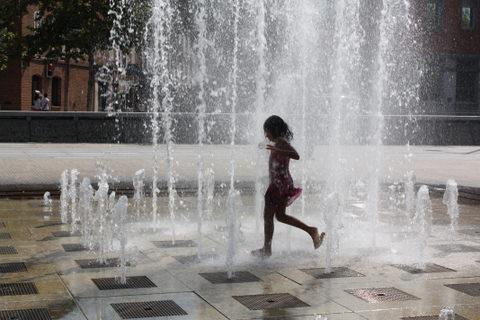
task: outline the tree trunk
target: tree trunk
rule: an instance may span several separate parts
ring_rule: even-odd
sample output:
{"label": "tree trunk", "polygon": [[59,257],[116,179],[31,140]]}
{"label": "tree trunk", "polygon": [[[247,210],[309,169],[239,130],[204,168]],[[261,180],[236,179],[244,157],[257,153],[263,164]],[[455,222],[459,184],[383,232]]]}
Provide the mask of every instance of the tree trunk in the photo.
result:
{"label": "tree trunk", "polygon": [[89,68],[88,90],[87,97],[87,111],[94,111],[94,103],[95,83],[95,79],[94,60],[94,56],[93,52],[90,52],[88,56]]}

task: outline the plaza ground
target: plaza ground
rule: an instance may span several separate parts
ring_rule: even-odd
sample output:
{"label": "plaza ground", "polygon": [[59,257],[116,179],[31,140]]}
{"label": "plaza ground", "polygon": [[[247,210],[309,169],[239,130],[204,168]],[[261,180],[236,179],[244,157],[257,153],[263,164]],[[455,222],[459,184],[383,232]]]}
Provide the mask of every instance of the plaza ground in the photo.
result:
{"label": "plaza ground", "polygon": [[[411,268],[410,251],[415,251],[415,235],[405,222],[401,209],[385,205],[381,209],[377,244],[372,246],[356,233],[349,238],[349,232],[362,225],[362,207],[357,203],[349,203],[349,222],[331,273],[325,273],[325,247],[313,252],[309,239],[301,232],[278,225],[274,240],[274,254],[268,261],[250,257],[248,251],[261,245],[261,235],[256,234],[254,220],[250,215],[241,223],[244,234],[237,255],[236,269],[237,277],[234,281],[226,279],[224,207],[219,206],[213,218],[204,224],[205,231],[201,248],[204,260],[195,259],[199,249],[194,216],[195,197],[184,197],[185,205],[178,213],[179,224],[176,244],[172,246],[168,223],[161,224],[157,230],[147,223],[131,226],[129,281],[126,288],[116,287],[113,279],[119,274],[116,267],[95,265],[95,254],[82,250],[80,237],[69,234],[70,225],[61,225],[58,200],[54,200],[52,208],[44,207],[42,199],[0,199],[0,319],[278,319],[313,320],[316,314],[324,315],[330,320],[364,320],[437,319],[441,309],[446,306],[455,307],[456,319],[480,320],[480,206],[474,202],[461,204],[459,225],[455,233],[449,231],[449,220],[440,198],[433,198],[433,230],[426,249],[427,268],[422,271]],[[113,169],[118,182],[128,183],[136,170],[146,168],[147,176],[151,173],[152,151],[148,146],[110,145],[0,144],[0,185],[36,190],[40,186],[57,187],[61,171],[75,167],[85,176],[94,177],[96,173],[95,161],[101,160]],[[412,147],[384,147],[382,159],[387,165],[382,175],[387,183],[402,181],[405,170],[415,170],[418,183],[441,185],[452,178],[475,193],[480,186],[478,171],[480,160],[480,149],[474,146],[454,147],[416,146]],[[193,181],[196,177],[198,149],[194,146],[175,146],[176,170],[180,181]],[[216,179],[228,181],[229,160],[233,156],[228,146],[207,146],[203,151],[215,169]],[[255,176],[255,166],[252,161],[256,153],[252,145],[237,148],[235,155],[238,180],[251,181]],[[319,147],[307,160],[309,178],[318,178],[325,174],[321,166],[322,156],[331,150]],[[311,201],[304,217],[309,224],[318,220],[315,203]],[[243,200],[245,211],[254,210],[253,197],[247,194]],[[358,151],[353,148],[349,154],[356,158],[368,149]],[[298,203],[291,208],[293,215],[300,215]],[[291,171],[298,177],[302,170],[297,166]],[[162,146],[158,152],[160,160],[166,154]],[[163,200],[161,211],[165,212],[168,204]],[[116,258],[119,254],[112,252],[108,258]],[[29,293],[15,290],[34,290]]]}

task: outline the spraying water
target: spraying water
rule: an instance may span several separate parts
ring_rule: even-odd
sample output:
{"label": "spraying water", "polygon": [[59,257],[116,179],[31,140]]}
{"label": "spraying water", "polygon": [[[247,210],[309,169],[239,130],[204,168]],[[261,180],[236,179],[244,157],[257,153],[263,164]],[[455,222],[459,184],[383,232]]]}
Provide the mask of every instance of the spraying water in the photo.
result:
{"label": "spraying water", "polygon": [[70,175],[69,194],[70,204],[69,209],[70,207],[71,225],[71,232],[73,233],[77,232],[78,224],[80,220],[77,214],[77,196],[78,198],[77,189],[77,182],[79,174],[78,170],[77,169],[74,169],[70,170]]}
{"label": "spraying water", "polygon": [[202,224],[204,212],[204,202],[205,176],[204,160],[203,149],[204,141],[206,137],[205,132],[205,112],[206,114],[205,83],[208,82],[206,68],[206,60],[205,56],[207,48],[207,39],[205,1],[201,0],[198,3],[197,13],[195,17],[196,24],[198,31],[198,42],[196,47],[199,67],[196,81],[199,87],[198,94],[197,116],[198,128],[198,148],[197,171],[197,256],[200,257],[202,248]]}
{"label": "spraying water", "polygon": [[43,205],[46,207],[52,206],[52,201],[50,191],[49,193],[48,191],[44,193],[43,198]]}
{"label": "spraying water", "polygon": [[428,186],[422,185],[418,191],[417,194],[416,210],[414,220],[413,219],[417,233],[418,257],[418,269],[425,269],[426,263],[425,250],[427,246],[428,238],[431,234],[432,216],[432,208]]}
{"label": "spraying water", "polygon": [[61,175],[60,182],[61,193],[60,198],[60,211],[61,219],[62,223],[66,224],[68,221],[68,207],[69,193],[68,186],[69,176],[69,170],[64,170]]}
{"label": "spraying water", "polygon": [[120,245],[119,253],[120,263],[120,270],[119,283],[126,284],[127,265],[126,248],[128,236],[127,233],[128,209],[128,200],[126,196],[121,196],[115,206],[113,210],[116,230],[116,237],[118,238]]}
{"label": "spraying water", "polygon": [[451,231],[454,232],[456,231],[458,224],[459,211],[458,202],[458,188],[457,184],[455,180],[449,179],[446,184],[446,189],[443,198],[442,202],[447,206],[447,213],[450,218]]}
{"label": "spraying water", "polygon": [[439,314],[439,320],[455,320],[455,313],[453,308],[449,307],[446,307],[442,309]]}
{"label": "spraying water", "polygon": [[326,263],[325,272],[330,273],[332,269],[333,260],[339,249],[339,234],[340,212],[339,212],[341,204],[340,203],[340,198],[337,194],[333,193],[328,195],[325,201],[326,205],[324,212],[324,219],[326,227],[328,234],[326,238]]}
{"label": "spraying water", "polygon": [[240,192],[237,190],[230,190],[228,195],[227,202],[227,252],[226,259],[227,277],[230,279],[235,277],[235,256],[237,252],[237,248],[239,239],[239,223],[238,218],[240,206]]}
{"label": "spraying water", "polygon": [[405,205],[405,213],[410,222],[414,216],[415,210],[415,184],[416,180],[415,175],[413,171],[409,171],[408,173],[407,171],[406,178],[404,183]]}
{"label": "spraying water", "polygon": [[79,206],[78,210],[79,216],[81,222],[82,230],[81,228],[82,240],[83,246],[90,249],[94,247],[92,236],[94,228],[93,222],[95,221],[93,214],[94,191],[91,185],[89,177],[85,177],[80,185],[79,196]]}
{"label": "spraying water", "polygon": [[105,171],[102,171],[99,177],[98,187],[95,193],[94,198],[96,205],[93,224],[95,228],[93,232],[94,242],[92,242],[93,246],[89,248],[91,249],[98,248],[99,259],[101,263],[105,263],[106,259],[105,255],[108,250],[108,244],[107,235],[108,223],[107,218],[109,210],[108,194],[109,188],[108,181],[108,177],[105,173]]}
{"label": "spraying water", "polygon": [[145,169],[141,169],[136,171],[133,177],[133,185],[134,189],[133,202],[133,209],[135,216],[135,220],[139,221],[141,216],[145,213],[146,209],[145,190]]}

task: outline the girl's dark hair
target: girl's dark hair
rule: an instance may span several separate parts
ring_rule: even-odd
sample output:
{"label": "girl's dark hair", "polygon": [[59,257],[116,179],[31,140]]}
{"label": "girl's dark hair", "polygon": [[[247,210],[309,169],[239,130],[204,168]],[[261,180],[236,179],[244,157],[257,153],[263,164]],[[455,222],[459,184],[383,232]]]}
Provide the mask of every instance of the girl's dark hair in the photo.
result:
{"label": "girl's dark hair", "polygon": [[285,139],[289,141],[293,139],[293,134],[289,128],[288,124],[280,117],[275,115],[273,115],[266,119],[263,126],[265,132],[266,131],[267,131],[271,133],[274,138],[276,138],[280,137]]}

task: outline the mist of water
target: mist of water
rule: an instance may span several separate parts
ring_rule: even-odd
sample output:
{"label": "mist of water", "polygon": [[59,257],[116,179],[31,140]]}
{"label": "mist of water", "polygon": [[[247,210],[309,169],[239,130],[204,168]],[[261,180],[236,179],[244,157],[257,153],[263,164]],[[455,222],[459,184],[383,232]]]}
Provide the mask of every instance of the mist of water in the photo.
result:
{"label": "mist of water", "polygon": [[62,223],[66,224],[68,221],[68,209],[69,193],[68,189],[69,185],[69,170],[65,170],[61,173],[60,184],[61,193],[60,196],[60,211],[61,219]]}
{"label": "mist of water", "polygon": [[128,211],[128,198],[125,196],[121,196],[118,201],[113,208],[113,212],[116,230],[116,238],[118,238],[120,246],[119,251],[120,266],[119,267],[120,271],[119,282],[126,285],[127,280],[126,276],[127,272],[127,254],[126,249],[128,236],[127,233]]}
{"label": "mist of water", "polygon": [[135,219],[138,221],[145,214],[146,210],[145,187],[145,169],[141,169],[136,171],[133,177],[133,185],[134,189],[133,202],[133,210],[135,215]]}
{"label": "mist of water", "polygon": [[425,249],[427,248],[428,238],[431,234],[432,218],[432,207],[428,187],[423,184],[417,192],[416,209],[415,216],[413,220],[417,234],[418,266],[419,269],[424,269],[426,265]]}
{"label": "mist of water", "polygon": [[451,231],[454,232],[457,230],[459,213],[458,200],[458,187],[456,181],[452,179],[447,180],[445,193],[444,193],[442,202],[447,206],[447,213],[450,218],[450,223]]}

